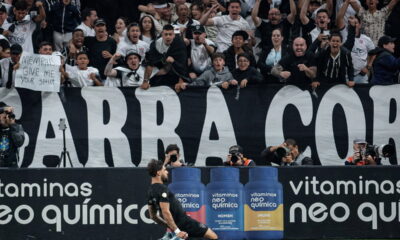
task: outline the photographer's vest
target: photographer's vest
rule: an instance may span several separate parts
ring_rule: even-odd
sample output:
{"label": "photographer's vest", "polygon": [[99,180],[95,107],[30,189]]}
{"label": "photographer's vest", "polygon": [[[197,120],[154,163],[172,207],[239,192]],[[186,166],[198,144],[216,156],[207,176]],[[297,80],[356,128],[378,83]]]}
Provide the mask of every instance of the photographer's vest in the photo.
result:
{"label": "photographer's vest", "polygon": [[361,166],[366,165],[365,162],[366,161],[359,161],[355,164],[354,164],[353,160],[354,160],[353,156],[351,156],[347,158],[347,162],[351,163],[358,166]]}
{"label": "photographer's vest", "polygon": [[[251,159],[243,158],[243,166],[248,166],[251,162],[252,160]],[[230,164],[231,166],[235,166],[234,165],[231,161]]]}

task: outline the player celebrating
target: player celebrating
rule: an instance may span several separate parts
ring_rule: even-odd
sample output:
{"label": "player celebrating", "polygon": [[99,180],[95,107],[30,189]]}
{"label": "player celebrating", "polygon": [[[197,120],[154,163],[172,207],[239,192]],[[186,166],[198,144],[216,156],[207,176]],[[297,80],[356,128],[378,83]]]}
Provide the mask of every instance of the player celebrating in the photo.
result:
{"label": "player celebrating", "polygon": [[[187,216],[180,203],[175,197],[175,196],[164,184],[168,179],[168,172],[162,161],[152,159],[149,163],[147,167],[149,174],[152,178],[151,181],[151,185],[148,191],[148,205],[150,216],[155,222],[172,230],[176,235],[178,237],[182,239],[195,238],[204,238],[216,240],[218,237],[215,232],[206,226]],[[161,216],[157,214],[160,210]]]}

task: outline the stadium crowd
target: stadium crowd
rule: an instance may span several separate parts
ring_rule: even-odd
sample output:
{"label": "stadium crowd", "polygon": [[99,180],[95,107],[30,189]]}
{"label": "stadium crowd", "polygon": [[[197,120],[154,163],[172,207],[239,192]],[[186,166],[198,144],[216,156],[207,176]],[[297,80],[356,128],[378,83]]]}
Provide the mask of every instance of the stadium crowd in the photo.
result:
{"label": "stadium crowd", "polygon": [[[90,8],[91,1],[65,0],[4,0],[0,7],[0,55],[1,87],[14,87],[15,72],[19,66],[19,60],[23,52],[46,54],[54,54],[62,58],[61,83],[66,86],[76,87],[97,86],[134,86],[146,89],[153,86],[167,85],[181,91],[191,87],[216,85],[225,88],[233,87],[243,88],[251,84],[267,83],[296,85],[304,89],[310,88],[314,89],[323,84],[345,84],[349,87],[359,84],[393,84],[399,82],[400,59],[399,28],[395,26],[400,22],[400,5],[397,0],[368,0],[361,2],[357,0],[250,0],[243,1],[205,0],[140,0],[136,9],[132,9],[130,16],[118,16],[113,24],[104,9]],[[121,9],[121,15],[128,10],[117,0],[109,12],[116,8]],[[106,14],[97,16],[99,11]]]}

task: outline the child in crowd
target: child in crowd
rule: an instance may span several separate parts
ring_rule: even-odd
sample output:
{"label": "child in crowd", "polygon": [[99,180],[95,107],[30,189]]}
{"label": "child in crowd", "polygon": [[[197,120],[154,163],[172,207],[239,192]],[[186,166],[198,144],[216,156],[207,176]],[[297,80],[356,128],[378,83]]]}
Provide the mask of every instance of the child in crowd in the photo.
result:
{"label": "child in crowd", "polygon": [[229,82],[233,79],[232,75],[227,67],[225,67],[225,56],[221,53],[214,53],[212,56],[213,68],[202,73],[199,77],[195,79],[190,83],[186,83],[184,82],[180,84],[180,89],[185,90],[187,86],[192,87],[211,86],[213,85],[220,86],[226,90],[229,86]]}
{"label": "child in crowd", "polygon": [[67,64],[66,66],[66,70],[67,76],[70,81],[72,86],[75,87],[98,86],[102,86],[103,84],[99,79],[99,72],[97,68],[92,67],[88,67],[89,63],[89,59],[87,54],[84,52],[79,52],[77,55],[76,66],[71,66]]}

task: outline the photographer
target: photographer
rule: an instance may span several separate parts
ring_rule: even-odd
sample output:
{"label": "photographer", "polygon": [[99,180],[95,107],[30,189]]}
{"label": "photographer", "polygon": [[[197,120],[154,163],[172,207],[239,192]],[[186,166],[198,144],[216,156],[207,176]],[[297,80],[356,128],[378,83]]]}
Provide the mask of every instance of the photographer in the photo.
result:
{"label": "photographer", "polygon": [[229,154],[227,155],[227,159],[225,163],[224,161],[224,166],[254,166],[256,165],[254,161],[250,159],[246,158],[244,158],[243,153],[243,148],[238,145],[234,145],[229,148]]}
{"label": "photographer", "polygon": [[314,165],[313,161],[310,157],[304,156],[302,152],[299,151],[297,143],[294,139],[287,139],[283,144],[276,146],[270,146],[265,149],[261,154],[262,158],[266,160],[266,165],[271,165],[271,162],[281,166],[287,166],[310,165]]}
{"label": "photographer", "polygon": [[186,166],[184,160],[180,159],[180,151],[179,147],[175,144],[171,144],[169,145],[168,145],[165,151],[166,156],[165,154],[164,164],[165,166],[178,167]]}
{"label": "photographer", "polygon": [[377,158],[374,152],[372,151],[368,151],[367,148],[367,143],[365,140],[361,139],[355,139],[353,142],[353,148],[354,152],[352,156],[348,157],[345,162],[345,165],[355,165],[359,166],[368,165],[380,165],[380,158]]}
{"label": "photographer", "polygon": [[0,102],[0,167],[17,168],[18,166],[18,149],[24,142],[24,133],[23,129],[21,125],[15,122],[15,116],[13,112],[13,108],[9,106],[2,102]]}

